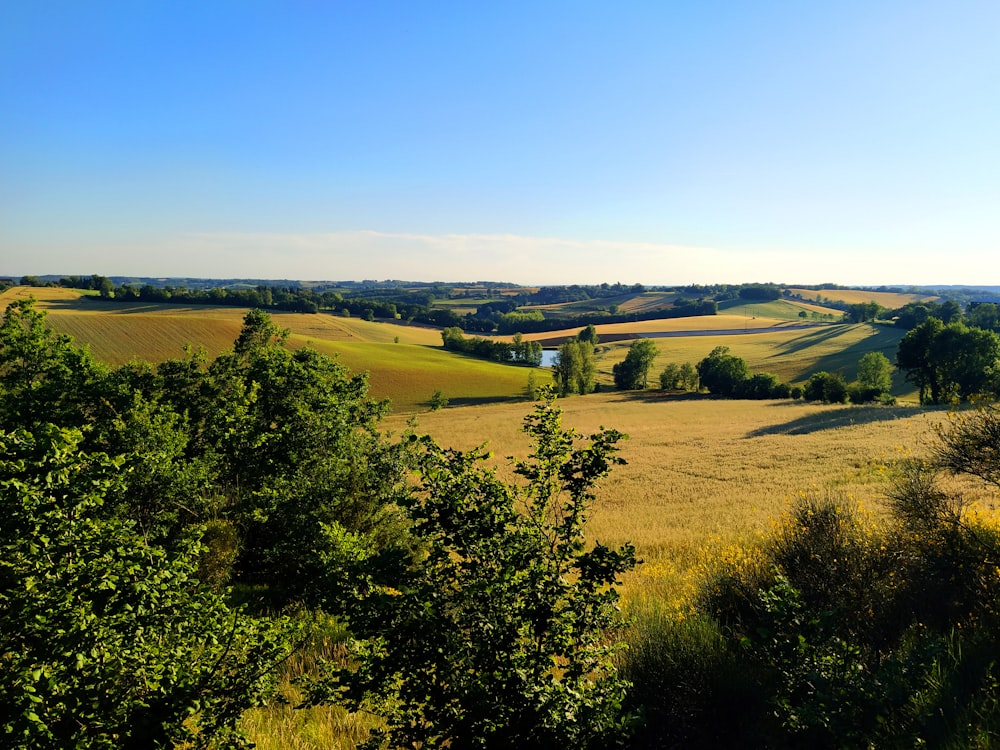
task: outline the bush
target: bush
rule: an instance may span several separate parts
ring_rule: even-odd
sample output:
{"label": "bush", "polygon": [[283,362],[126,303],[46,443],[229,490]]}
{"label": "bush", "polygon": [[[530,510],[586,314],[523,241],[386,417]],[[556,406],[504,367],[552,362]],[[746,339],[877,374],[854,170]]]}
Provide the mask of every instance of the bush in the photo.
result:
{"label": "bush", "polygon": [[421,459],[422,491],[406,503],[414,534],[426,553],[404,576],[365,588],[348,612],[354,636],[366,639],[355,647],[356,669],[337,669],[309,686],[311,703],[339,700],[354,710],[377,704],[386,711],[387,730],[375,734],[367,746],[502,748],[592,747],[608,739],[620,739],[628,722],[621,709],[626,686],[613,667],[614,633],[622,627],[614,586],[619,575],[636,565],[631,544],[616,550],[584,543],[583,530],[594,483],[620,461],[615,454],[622,435],[612,430],[593,435],[586,446],[575,448],[576,433],[564,430],[550,394],[524,422],[534,444],[530,459],[514,465],[524,484],[507,485],[482,464],[484,453],[442,450],[425,437]]}
{"label": "bush", "polygon": [[627,648],[619,657],[622,676],[632,683],[628,696],[628,705],[642,717],[627,747],[638,750],[678,747],[707,750],[745,745],[747,737],[761,733],[755,723],[768,712],[761,689],[762,674],[748,668],[738,650],[713,618],[700,614],[681,618],[660,606],[648,605],[636,614],[626,636]]}
{"label": "bush", "polygon": [[183,538],[170,553],[147,542],[130,521],[101,519],[96,512],[108,487],[120,480],[120,461],[100,454],[79,453],[80,433],[41,426],[35,433],[0,434],[0,510],[4,517],[0,537],[0,746],[24,748],[103,747],[107,748],[244,747],[236,725],[246,709],[259,704],[271,693],[273,665],[289,651],[283,636],[284,622],[261,623],[227,607],[223,600],[200,583],[196,575],[201,547],[194,537]]}
{"label": "bush", "polygon": [[755,399],[787,398],[791,388],[787,384],[781,383],[777,377],[770,373],[756,373],[743,383],[741,394],[744,398]]}
{"label": "bush", "polygon": [[803,390],[804,398],[811,401],[822,401],[826,403],[843,403],[847,402],[848,392],[847,384],[842,375],[822,371],[812,375],[807,382]]}

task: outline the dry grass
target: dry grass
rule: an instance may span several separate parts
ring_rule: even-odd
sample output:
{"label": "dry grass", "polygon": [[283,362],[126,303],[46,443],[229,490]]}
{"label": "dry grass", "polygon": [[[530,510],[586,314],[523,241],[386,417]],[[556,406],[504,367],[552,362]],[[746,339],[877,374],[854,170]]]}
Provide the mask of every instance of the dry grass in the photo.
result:
{"label": "dry grass", "polygon": [[[885,490],[885,467],[907,454],[918,453],[943,413],[907,407],[828,406],[786,401],[754,402],[692,398],[684,399],[597,394],[560,400],[565,424],[588,434],[605,425],[630,434],[621,454],[628,461],[601,484],[589,527],[591,537],[612,545],[632,540],[646,564],[631,581],[659,584],[657,579],[674,578],[695,563],[707,543],[723,544],[760,533],[801,493],[840,493],[875,506]],[[420,416],[418,428],[446,445],[466,450],[488,438],[496,456],[526,455],[527,443],[519,428],[529,409],[523,404],[455,409]],[[394,417],[388,424],[401,428]]]}
{"label": "dry grass", "polygon": [[794,288],[789,288],[787,292],[801,296],[807,300],[817,300],[818,297],[850,304],[874,302],[888,309],[895,309],[911,302],[916,302],[939,299],[933,295],[871,291],[865,290],[839,289],[823,289],[817,290]]}

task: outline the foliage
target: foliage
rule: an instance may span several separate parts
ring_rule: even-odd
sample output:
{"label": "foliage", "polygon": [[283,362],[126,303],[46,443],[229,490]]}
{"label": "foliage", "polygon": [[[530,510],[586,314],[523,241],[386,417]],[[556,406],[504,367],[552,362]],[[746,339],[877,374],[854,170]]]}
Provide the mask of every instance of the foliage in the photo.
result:
{"label": "foliage", "polygon": [[588,549],[583,532],[594,483],[622,460],[615,454],[622,435],[611,429],[592,435],[588,444],[577,448],[575,432],[563,429],[551,395],[526,418],[524,430],[534,441],[530,459],[513,464],[523,483],[506,484],[481,463],[487,457],[480,449],[467,453],[441,449],[426,437],[422,442],[420,491],[406,506],[426,555],[402,578],[372,588],[358,599],[349,619],[352,631],[364,640],[355,647],[356,668],[332,670],[326,678],[309,686],[312,703],[340,696],[353,709],[379,708],[387,713],[387,730],[375,734],[368,746],[482,748],[584,748],[623,732],[622,702],[626,685],[612,667],[613,635],[620,624],[615,585],[619,575],[635,566],[634,550],[629,544],[615,551],[599,543]]}
{"label": "foliage", "polygon": [[107,488],[105,501],[95,513],[135,521],[151,542],[169,547],[187,534],[190,527],[216,521],[226,522],[227,534],[210,536],[215,567],[209,579],[221,586],[230,576],[220,566],[229,559],[235,581],[266,589],[278,604],[304,600],[314,604],[334,598],[343,572],[334,565],[344,536],[330,529],[358,536],[380,550],[403,542],[403,530],[393,506],[396,498],[407,491],[405,447],[391,444],[377,429],[387,406],[368,397],[366,376],[350,374],[344,366],[306,346],[291,352],[285,347],[286,336],[263,311],[249,311],[232,350],[210,361],[199,351],[154,367],[134,363],[109,372],[93,365],[88,354],[51,330],[29,301],[10,306],[0,329],[0,408],[4,428],[30,427],[42,417],[65,427],[84,427],[82,450],[122,456],[122,481]]}
{"label": "foliage", "polygon": [[446,327],[442,332],[442,336],[444,348],[453,351],[457,351],[491,361],[539,366],[542,358],[542,345],[535,341],[524,341],[520,333],[515,334],[512,344],[479,337],[465,338],[460,327]]}
{"label": "foliage", "polygon": [[41,425],[34,434],[23,431],[0,434],[0,508],[4,518],[0,537],[0,746],[30,748],[102,747],[131,748],[242,746],[235,724],[245,709],[260,703],[271,691],[271,668],[288,650],[281,619],[263,624],[229,608],[195,577],[201,547],[195,537],[184,537],[171,552],[149,544],[129,521],[99,518],[102,497],[120,478],[121,459],[79,452],[80,433]]}
{"label": "foliage", "polygon": [[1000,554],[1000,531],[992,520],[982,517],[961,495],[943,490],[935,479],[938,468],[978,477],[997,488],[996,412],[991,406],[956,415],[940,430],[934,465],[915,461],[902,464],[889,494],[889,519],[882,524],[840,501],[802,500],[776,533],[757,550],[720,563],[704,584],[698,609],[717,620],[731,647],[740,644],[739,669],[756,677],[770,707],[753,718],[738,717],[758,746],[827,748],[896,746],[993,747],[1000,730],[1000,704],[997,700],[1000,611],[1000,580],[995,573]]}
{"label": "foliage", "polygon": [[869,352],[861,357],[858,367],[858,380],[848,385],[848,395],[851,402],[856,404],[877,401],[884,403],[891,403],[895,400],[889,395],[892,387],[892,366],[887,357],[880,352]]}
{"label": "foliage", "polygon": [[436,390],[429,401],[431,410],[437,410],[448,407],[448,399],[443,394],[441,390]]}
{"label": "foliage", "polygon": [[740,287],[738,294],[740,299],[745,300],[776,300],[781,298],[781,288],[773,284],[747,284]]}
{"label": "foliage", "polygon": [[581,395],[593,392],[595,385],[596,365],[594,361],[593,347],[590,343],[571,338],[559,347],[556,359],[552,369],[558,395],[565,396],[576,393]]}
{"label": "foliage", "polygon": [[718,346],[712,350],[708,356],[698,362],[697,367],[698,374],[701,385],[713,394],[728,397],[739,397],[744,383],[750,376],[749,369],[744,360],[731,354],[729,348],[725,346]]}
{"label": "foliage", "polygon": [[825,403],[845,403],[848,399],[848,386],[843,376],[838,373],[833,373],[822,371],[810,376],[803,389],[803,395],[805,399],[813,401],[821,401]]}
{"label": "foliage", "polygon": [[670,390],[679,389],[687,391],[697,391],[699,386],[698,374],[691,362],[686,362],[679,365],[675,363],[668,363],[664,368],[659,377],[661,390]]}
{"label": "foliage", "polygon": [[884,308],[874,301],[849,304],[844,314],[844,319],[851,323],[863,323],[876,320],[880,314],[884,312]]}
{"label": "foliage", "polygon": [[613,366],[613,372],[616,389],[624,390],[644,390],[647,385],[649,371],[658,352],[656,345],[651,339],[638,339],[631,344],[625,359]]}
{"label": "foliage", "polygon": [[1000,490],[1000,408],[995,404],[981,404],[975,410],[953,413],[946,428],[939,431],[939,440],[932,453],[935,465],[954,474],[962,474],[975,477]]}
{"label": "foliage", "polygon": [[82,426],[94,400],[93,391],[103,372],[86,351],[74,346],[68,336],[57,334],[45,323],[46,314],[35,309],[33,299],[29,298],[9,303],[0,324],[0,391],[3,395],[0,405],[0,428],[11,430],[20,427],[30,428],[39,422],[52,421],[65,426]]}
{"label": "foliage", "polygon": [[1000,337],[994,332],[966,326],[957,322],[946,324],[936,318],[929,318],[908,332],[900,342],[897,352],[897,366],[906,372],[907,379],[919,387],[921,403],[945,403],[952,400],[964,401],[973,396],[1000,392],[1000,385],[997,381],[1000,362]]}
{"label": "foliage", "polygon": [[595,327],[593,324],[589,324],[577,334],[577,338],[579,341],[588,343],[595,347],[596,347],[599,342],[599,337]]}
{"label": "foliage", "polygon": [[366,377],[352,374],[335,361],[307,347],[291,351],[281,346],[283,335],[264,313],[249,316],[232,353],[218,357],[209,367],[202,386],[209,397],[200,410],[194,430],[214,458],[214,487],[227,499],[228,515],[241,531],[240,554],[236,569],[242,583],[265,584],[281,600],[299,600],[316,604],[335,597],[342,571],[331,565],[342,537],[329,531],[335,526],[363,537],[378,548],[395,544],[402,536],[393,509],[394,502],[406,492],[404,480],[407,459],[401,447],[388,443],[377,429],[387,405],[368,398]]}

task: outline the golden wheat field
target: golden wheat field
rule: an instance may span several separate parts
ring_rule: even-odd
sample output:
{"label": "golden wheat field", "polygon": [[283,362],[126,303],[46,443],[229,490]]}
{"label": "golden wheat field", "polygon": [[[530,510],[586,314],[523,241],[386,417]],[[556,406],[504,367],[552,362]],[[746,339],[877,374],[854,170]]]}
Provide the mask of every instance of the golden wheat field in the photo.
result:
{"label": "golden wheat field", "polygon": [[[773,527],[799,496],[837,496],[878,512],[894,464],[901,459],[923,454],[936,426],[947,420],[947,412],[906,407],[826,406],[796,402],[762,402],[606,394],[559,399],[564,425],[585,435],[607,426],[630,434],[620,453],[628,461],[599,483],[588,528],[590,539],[611,545],[632,541],[644,562],[622,582],[626,610],[636,612],[682,606],[695,581],[699,565],[738,541],[752,544]],[[290,705],[277,704],[247,712],[242,726],[263,750],[313,750],[352,747],[375,718],[348,714],[333,706],[294,711]],[[526,457],[529,443],[520,429],[531,403],[450,408],[418,416],[416,431],[429,433],[442,445],[467,450],[487,441],[500,475],[515,482],[506,456]],[[384,426],[398,434],[408,428],[406,416],[388,417]],[[285,680],[282,690],[293,702],[299,691]],[[289,675],[301,671],[296,665],[289,665]]]}
{"label": "golden wheat field", "polygon": [[790,288],[786,291],[792,294],[800,295],[805,300],[827,299],[852,304],[874,302],[888,309],[898,308],[911,302],[917,302],[938,299],[933,295],[910,293],[887,292],[847,289],[824,289],[816,290],[800,288]]}
{"label": "golden wheat field", "polygon": [[[559,399],[566,425],[588,435],[603,426],[629,434],[620,454],[627,462],[600,483],[590,525],[591,538],[610,544],[633,541],[646,563],[633,582],[673,576],[693,564],[707,543],[728,543],[764,531],[800,494],[843,496],[876,508],[884,495],[889,467],[904,457],[922,454],[936,424],[944,422],[947,412],[908,407],[825,405],[786,401],[730,401],[696,397],[680,398],[649,395],[596,394]],[[464,450],[487,441],[501,467],[507,455],[525,456],[528,445],[520,429],[530,403],[448,409],[419,416],[416,428],[433,436],[440,444]],[[390,417],[386,426],[401,431],[405,425],[403,417]]]}

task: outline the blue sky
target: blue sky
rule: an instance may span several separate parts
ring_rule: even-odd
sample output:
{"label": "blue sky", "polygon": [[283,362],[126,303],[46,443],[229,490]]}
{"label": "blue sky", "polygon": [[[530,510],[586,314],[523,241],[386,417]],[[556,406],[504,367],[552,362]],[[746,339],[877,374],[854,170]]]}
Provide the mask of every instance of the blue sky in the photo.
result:
{"label": "blue sky", "polygon": [[0,274],[81,274],[326,279],[507,280],[525,283],[621,283],[668,284],[759,281],[861,284],[1000,283],[1000,2],[939,2],[581,2],[210,2],[64,2],[0,0]]}

